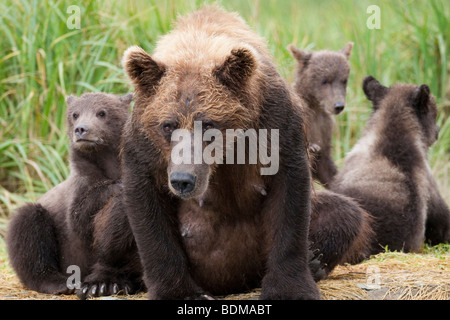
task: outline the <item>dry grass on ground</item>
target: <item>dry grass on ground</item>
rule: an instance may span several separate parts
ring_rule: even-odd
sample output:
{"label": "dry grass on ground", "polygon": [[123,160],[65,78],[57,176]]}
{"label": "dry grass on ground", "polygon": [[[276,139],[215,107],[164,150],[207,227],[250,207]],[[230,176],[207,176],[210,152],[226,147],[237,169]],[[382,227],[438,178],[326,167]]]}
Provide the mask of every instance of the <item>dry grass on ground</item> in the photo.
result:
{"label": "dry grass on ground", "polygon": [[[434,253],[420,254],[409,254],[393,252],[389,252],[377,255],[359,265],[352,265],[340,266],[335,269],[329,278],[318,283],[323,299],[328,300],[379,300],[383,299],[422,300],[450,300],[450,253],[438,254]],[[75,295],[51,295],[41,294],[28,290],[22,286],[18,279],[7,265],[6,259],[0,259],[1,264],[0,271],[0,299],[61,300],[77,299]],[[257,299],[261,291],[257,289],[248,293],[232,295],[219,298],[238,300]],[[146,299],[146,294],[141,294],[134,296],[119,296],[116,298],[137,299]]]}

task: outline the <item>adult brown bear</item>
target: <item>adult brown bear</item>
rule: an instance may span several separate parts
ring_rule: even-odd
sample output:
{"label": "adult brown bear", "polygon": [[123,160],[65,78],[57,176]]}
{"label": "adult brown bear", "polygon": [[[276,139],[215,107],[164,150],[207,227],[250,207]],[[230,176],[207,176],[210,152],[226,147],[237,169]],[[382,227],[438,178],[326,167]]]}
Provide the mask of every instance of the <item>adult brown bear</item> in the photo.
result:
{"label": "adult brown bear", "polygon": [[[182,298],[204,298],[207,292],[224,293],[258,283],[262,280],[262,299],[319,299],[320,295],[308,266],[308,232],[310,216],[310,196],[311,184],[301,115],[294,95],[277,71],[264,40],[250,30],[240,17],[214,7],[208,7],[178,20],[174,30],[160,40],[152,57],[137,46],[128,48],[122,63],[135,88],[135,104],[131,119],[126,126],[123,139],[123,167],[124,205],[135,238],[143,268],[145,283],[151,299]],[[193,133],[196,120],[202,123],[202,132],[217,128],[226,138],[228,129],[267,129],[271,156],[280,156],[276,174],[261,175],[262,169],[268,169],[259,161],[250,165],[247,152],[245,164],[213,163],[175,164],[171,159],[172,150],[177,144],[170,138],[176,129],[184,129]],[[274,137],[273,130],[278,130],[278,146],[270,144]],[[201,141],[204,150],[208,142]]]}
{"label": "adult brown bear", "polygon": [[[151,298],[206,298],[205,291],[220,295],[239,292],[263,284],[263,298],[318,298],[318,292],[311,278],[311,270],[316,280],[323,278],[339,263],[359,261],[367,256],[367,240],[371,234],[368,214],[349,198],[327,191],[317,191],[311,200],[312,212],[309,216],[310,185],[298,103],[267,58],[268,53],[262,48],[263,55],[247,44],[234,42],[216,29],[227,25],[235,32],[246,27],[238,17],[213,8],[208,8],[180,21],[188,34],[178,31],[163,39],[153,59],[140,48],[132,47],[124,54],[124,67],[135,85],[136,101],[134,112],[125,132],[123,143],[123,171],[124,193],[112,201],[98,213],[95,220],[94,243],[98,259],[78,292],[80,298],[113,294],[120,290],[131,293],[140,290],[142,273]],[[276,162],[267,169],[254,160],[255,129],[281,128],[278,136],[281,149],[276,149],[274,143],[266,146],[271,149],[270,157],[263,157],[265,165],[268,158]],[[211,55],[200,57],[211,44],[222,46],[225,40],[231,42],[221,58],[217,58],[217,50],[206,51]],[[195,160],[197,152],[214,160],[200,158],[197,164],[179,163],[172,157],[181,154]],[[187,42],[180,50],[182,57],[164,52],[180,42]],[[240,160],[239,144],[248,148]],[[274,175],[261,175],[261,169],[273,170]],[[309,242],[307,236],[309,219],[311,219]],[[203,43],[203,47],[195,49],[194,43]],[[186,134],[180,142],[179,132]],[[127,210],[128,218],[122,213]]]}

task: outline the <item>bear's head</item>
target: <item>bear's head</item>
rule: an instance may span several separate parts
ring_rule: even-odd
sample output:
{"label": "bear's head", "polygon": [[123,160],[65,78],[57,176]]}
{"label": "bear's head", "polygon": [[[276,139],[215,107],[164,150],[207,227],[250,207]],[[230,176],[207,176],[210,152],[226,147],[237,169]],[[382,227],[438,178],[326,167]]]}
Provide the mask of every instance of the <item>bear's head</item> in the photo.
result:
{"label": "bear's head", "polygon": [[298,93],[312,105],[318,104],[324,110],[330,114],[338,114],[342,112],[345,106],[347,83],[350,71],[350,66],[348,61],[353,45],[350,41],[344,48],[338,51],[331,51],[325,50],[314,52],[310,52],[298,49],[293,45],[289,45],[288,48],[297,62],[297,70],[295,87]]}
{"label": "bear's head", "polygon": [[72,150],[76,150],[85,153],[97,152],[110,147],[118,148],[121,137],[122,130],[129,115],[130,105],[132,98],[132,94],[128,94],[122,97],[104,93],[85,93],[79,97],[71,95],[66,98],[67,108],[66,117],[68,129],[68,134]]}
{"label": "bear's head", "polygon": [[[166,171],[167,184],[172,193],[184,199],[200,198],[208,188],[210,178],[220,163],[225,163],[226,133],[228,129],[241,129],[254,128],[259,114],[257,99],[261,96],[253,94],[258,71],[256,54],[251,47],[241,47],[230,50],[227,54],[221,55],[214,61],[206,58],[204,65],[190,63],[181,59],[171,59],[169,63],[156,60],[142,49],[135,46],[126,51],[123,58],[123,66],[135,89],[135,103],[131,124],[156,147],[161,155],[161,171]],[[207,151],[215,161],[206,161],[204,156]],[[210,148],[215,142],[222,146],[222,152],[217,148]],[[174,155],[179,157],[174,160]]]}
{"label": "bear's head", "polygon": [[367,98],[372,102],[373,108],[373,115],[379,113],[384,113],[383,118],[395,118],[394,121],[410,122],[403,124],[413,129],[412,132],[419,132],[420,138],[427,147],[431,146],[438,138],[440,127],[436,124],[437,112],[436,100],[430,92],[430,88],[425,83],[419,86],[408,84],[396,84],[388,88],[384,86],[372,76],[366,76],[363,81],[363,90]]}

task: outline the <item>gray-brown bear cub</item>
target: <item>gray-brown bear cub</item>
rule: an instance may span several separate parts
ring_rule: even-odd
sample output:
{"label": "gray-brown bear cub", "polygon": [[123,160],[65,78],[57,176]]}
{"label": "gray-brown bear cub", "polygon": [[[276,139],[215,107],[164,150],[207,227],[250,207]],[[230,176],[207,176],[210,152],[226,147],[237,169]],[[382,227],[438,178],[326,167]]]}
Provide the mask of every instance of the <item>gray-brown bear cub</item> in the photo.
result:
{"label": "gray-brown bear cub", "polygon": [[293,85],[296,92],[305,102],[306,107],[305,114],[306,118],[305,120],[307,136],[309,144],[309,150],[312,154],[311,164],[314,178],[318,180],[325,186],[328,184],[337,172],[337,168],[332,156],[332,136],[335,123],[334,115],[341,113],[345,107],[347,83],[350,71],[350,65],[348,60],[353,46],[353,42],[349,42],[343,49],[336,51],[323,50],[312,52],[301,50],[292,45],[288,47],[292,55],[297,60],[296,75],[295,81]]}
{"label": "gray-brown bear cub", "polygon": [[363,80],[363,89],[367,97],[373,104],[373,112],[362,136],[346,158],[343,168],[331,183],[330,189],[356,199],[374,218],[373,228],[376,234],[372,242],[372,253],[382,252],[387,245],[390,250],[417,251],[421,249],[426,238],[433,244],[450,241],[450,211],[440,195],[430,169],[427,156],[429,147],[437,140],[439,128],[436,124],[437,109],[435,101],[427,85],[396,84],[388,88],[379,83],[375,78],[368,76]]}
{"label": "gray-brown bear cub", "polygon": [[119,147],[122,128],[128,117],[132,95],[118,96],[102,93],[85,93],[80,97],[68,96],[67,101],[67,115],[68,135],[70,142],[70,175],[66,180],[49,191],[35,203],[26,204],[17,210],[10,223],[7,235],[7,248],[12,266],[23,284],[33,290],[45,293],[71,293],[66,283],[69,275],[65,273],[69,265],[77,265],[80,269],[82,278],[88,273],[94,260],[92,249],[93,234],[93,222],[96,214],[121,188],[119,182],[121,172],[119,162]]}

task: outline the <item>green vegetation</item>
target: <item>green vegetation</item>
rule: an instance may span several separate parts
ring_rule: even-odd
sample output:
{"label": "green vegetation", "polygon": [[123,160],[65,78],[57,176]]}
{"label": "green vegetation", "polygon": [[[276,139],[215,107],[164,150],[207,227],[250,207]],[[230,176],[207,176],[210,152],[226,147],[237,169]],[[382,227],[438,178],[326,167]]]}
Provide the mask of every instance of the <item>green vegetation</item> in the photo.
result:
{"label": "green vegetation", "polygon": [[[120,64],[121,55],[128,46],[136,44],[151,52],[159,36],[169,31],[172,22],[178,14],[184,14],[212,1],[189,0],[157,1],[77,1],[81,14],[81,29],[68,29],[67,20],[71,14],[66,10],[74,1],[3,0],[0,4],[0,234],[4,233],[7,218],[16,207],[26,201],[35,200],[47,190],[68,176],[67,158],[68,154],[65,121],[65,96],[90,91],[101,91],[122,94],[131,90]],[[358,138],[370,113],[370,107],[361,90],[362,78],[370,73],[386,85],[401,82],[420,84],[427,83],[436,97],[440,109],[438,123],[441,127],[440,139],[430,151],[431,166],[446,201],[450,204],[450,107],[449,96],[450,8],[445,0],[417,1],[356,1],[224,0],[220,2],[227,10],[239,12],[253,28],[266,38],[282,74],[291,81],[295,64],[285,47],[290,43],[306,49],[341,49],[349,40],[356,43],[350,60],[352,68],[349,84],[346,112],[337,117],[338,129],[336,134],[334,155],[339,164]],[[381,30],[371,30],[366,27],[367,6],[377,4],[381,11]]]}

